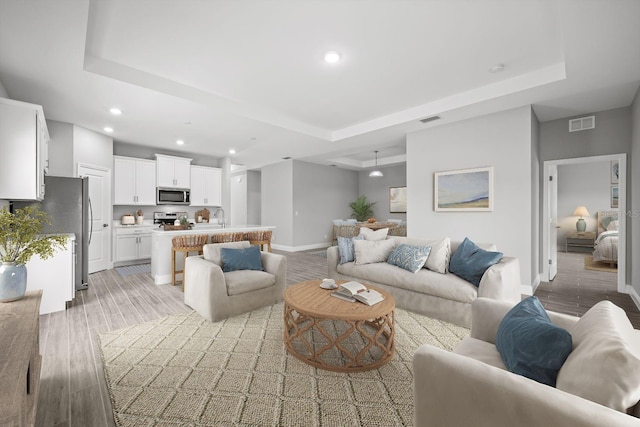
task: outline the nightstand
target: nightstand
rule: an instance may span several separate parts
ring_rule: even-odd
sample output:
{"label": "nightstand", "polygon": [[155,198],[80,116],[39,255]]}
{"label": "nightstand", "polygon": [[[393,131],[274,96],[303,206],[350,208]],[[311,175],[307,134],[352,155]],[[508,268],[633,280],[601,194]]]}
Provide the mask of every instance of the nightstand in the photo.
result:
{"label": "nightstand", "polygon": [[569,249],[574,252],[592,252],[594,248],[596,236],[596,232],[588,232],[568,231],[566,234],[566,243],[565,252],[569,252]]}

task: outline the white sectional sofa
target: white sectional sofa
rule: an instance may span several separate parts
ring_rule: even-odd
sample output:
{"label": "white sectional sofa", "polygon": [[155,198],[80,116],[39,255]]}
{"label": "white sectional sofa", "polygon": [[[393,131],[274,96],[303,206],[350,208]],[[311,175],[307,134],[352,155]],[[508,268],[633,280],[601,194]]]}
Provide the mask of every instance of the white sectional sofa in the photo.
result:
{"label": "white sectional sofa", "polygon": [[[359,265],[353,262],[339,264],[340,257],[338,247],[334,246],[327,249],[328,267],[328,277],[337,280],[352,280],[376,286],[391,293],[395,298],[397,307],[402,308],[453,323],[462,326],[471,327],[471,303],[479,297],[485,297],[514,303],[521,301],[520,267],[518,258],[504,256],[501,261],[487,269],[482,278],[478,287],[451,273],[440,273],[423,268],[419,272],[414,273],[384,262]],[[394,239],[397,245],[403,243],[415,246],[429,245],[438,242],[390,235],[387,239]],[[451,241],[451,253],[455,252],[461,242]],[[490,244],[478,244],[485,250],[495,250],[495,246]]]}

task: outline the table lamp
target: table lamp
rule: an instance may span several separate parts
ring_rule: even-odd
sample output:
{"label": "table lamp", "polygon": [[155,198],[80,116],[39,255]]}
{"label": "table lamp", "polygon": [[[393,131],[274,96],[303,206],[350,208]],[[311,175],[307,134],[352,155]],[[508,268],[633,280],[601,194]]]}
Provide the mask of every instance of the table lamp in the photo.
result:
{"label": "table lamp", "polygon": [[585,216],[590,216],[590,215],[585,206],[580,206],[575,209],[575,210],[573,214],[574,216],[578,216],[580,217],[576,223],[576,228],[578,232],[584,232],[586,229],[586,223],[584,219],[582,218]]}

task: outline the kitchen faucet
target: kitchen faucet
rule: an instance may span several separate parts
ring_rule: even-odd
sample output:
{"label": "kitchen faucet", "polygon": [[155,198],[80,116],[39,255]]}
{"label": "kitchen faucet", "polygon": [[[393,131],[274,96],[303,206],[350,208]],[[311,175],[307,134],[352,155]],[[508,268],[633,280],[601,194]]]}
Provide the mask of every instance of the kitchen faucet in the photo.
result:
{"label": "kitchen faucet", "polygon": [[213,213],[214,218],[218,218],[217,215],[221,210],[222,213],[222,228],[224,228],[226,227],[225,220],[225,215],[224,211],[222,207],[220,207],[215,210],[214,215]]}

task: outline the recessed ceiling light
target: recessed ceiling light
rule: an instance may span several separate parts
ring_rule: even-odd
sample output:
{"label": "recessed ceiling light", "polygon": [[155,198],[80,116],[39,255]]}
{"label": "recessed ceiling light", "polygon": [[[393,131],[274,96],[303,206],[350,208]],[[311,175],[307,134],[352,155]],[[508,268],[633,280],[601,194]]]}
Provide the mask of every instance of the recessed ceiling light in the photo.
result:
{"label": "recessed ceiling light", "polygon": [[504,71],[505,66],[503,65],[505,64],[497,64],[493,66],[488,70],[492,73],[498,73]]}
{"label": "recessed ceiling light", "polygon": [[325,53],[324,58],[325,62],[330,63],[337,63],[340,59],[340,55],[338,52],[334,51],[329,51]]}
{"label": "recessed ceiling light", "polygon": [[111,127],[104,127],[104,131],[108,133],[111,133],[115,130]]}
{"label": "recessed ceiling light", "polygon": [[184,145],[184,141],[182,140],[176,140],[176,144],[179,145]]}
{"label": "recessed ceiling light", "polygon": [[119,109],[114,107],[109,110],[111,114],[116,115],[118,116],[122,114],[122,110]]}
{"label": "recessed ceiling light", "polygon": [[228,153],[231,154],[235,154],[236,152],[236,150],[234,149],[229,149]]}

